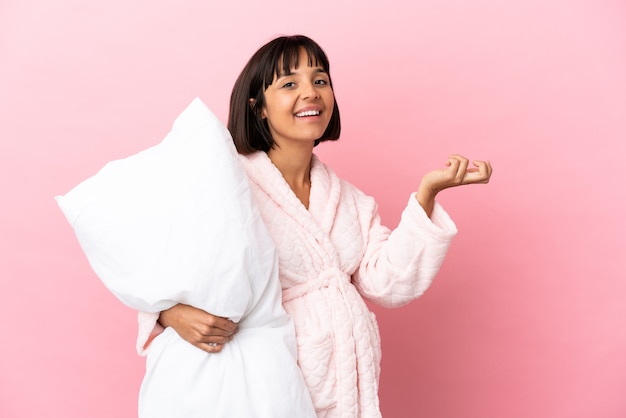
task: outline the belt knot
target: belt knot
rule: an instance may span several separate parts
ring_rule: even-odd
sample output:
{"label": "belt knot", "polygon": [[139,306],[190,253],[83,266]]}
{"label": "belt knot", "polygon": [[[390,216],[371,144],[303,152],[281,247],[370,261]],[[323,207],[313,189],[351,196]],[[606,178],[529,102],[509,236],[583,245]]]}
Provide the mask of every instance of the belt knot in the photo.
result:
{"label": "belt knot", "polygon": [[287,302],[298,297],[300,297],[310,292],[332,286],[336,286],[341,289],[350,282],[350,276],[338,268],[333,267],[322,270],[316,277],[282,290],[282,296],[283,302]]}

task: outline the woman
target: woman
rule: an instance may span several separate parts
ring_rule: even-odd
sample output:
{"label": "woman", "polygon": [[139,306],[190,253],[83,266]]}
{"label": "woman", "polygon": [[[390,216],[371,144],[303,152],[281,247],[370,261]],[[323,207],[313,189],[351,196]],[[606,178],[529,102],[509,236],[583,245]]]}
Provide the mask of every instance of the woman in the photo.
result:
{"label": "woman", "polygon": [[[470,169],[467,159],[456,154],[448,158],[447,167],[429,172],[423,177],[416,193],[412,194],[397,228],[392,232],[381,224],[375,201],[336,175],[314,155],[313,150],[319,143],[340,138],[340,115],[333,91],[327,56],[315,42],[304,36],[279,37],[259,49],[248,62],[236,82],[232,93],[228,126],[250,181],[250,185],[264,220],[277,247],[284,307],[295,323],[298,347],[298,360],[319,417],[380,417],[378,390],[381,352],[377,325],[363,298],[386,307],[398,307],[420,296],[430,284],[441,264],[456,230],[455,225],[435,199],[438,192],[451,187],[489,181],[492,170],[489,162],[475,161]],[[218,353],[236,334],[238,324],[186,305],[179,304],[159,315],[140,313],[139,350],[149,347],[150,339],[164,327],[172,327],[188,342],[210,353]]]}

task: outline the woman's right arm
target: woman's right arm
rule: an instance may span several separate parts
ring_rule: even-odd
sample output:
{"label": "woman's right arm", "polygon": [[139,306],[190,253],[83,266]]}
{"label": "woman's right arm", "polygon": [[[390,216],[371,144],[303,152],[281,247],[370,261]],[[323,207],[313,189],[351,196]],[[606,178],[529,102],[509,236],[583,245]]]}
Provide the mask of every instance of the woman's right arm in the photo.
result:
{"label": "woman's right arm", "polygon": [[[187,342],[209,353],[216,353],[221,351],[224,345],[230,341],[238,330],[237,324],[225,318],[216,316],[189,305],[178,304],[167,310],[162,311],[158,317],[154,314],[139,313],[139,336],[141,340],[138,345],[142,348],[141,352],[146,349],[153,338],[161,332],[162,328],[171,327]],[[142,335],[142,329],[151,324],[152,328],[149,335]]]}

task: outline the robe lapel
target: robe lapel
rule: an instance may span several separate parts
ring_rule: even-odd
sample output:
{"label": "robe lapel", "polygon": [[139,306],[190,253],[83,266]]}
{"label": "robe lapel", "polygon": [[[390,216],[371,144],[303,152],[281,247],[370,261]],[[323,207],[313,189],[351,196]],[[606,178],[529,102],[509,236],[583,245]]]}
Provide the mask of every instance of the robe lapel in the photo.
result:
{"label": "robe lapel", "polygon": [[307,210],[290,188],[280,172],[263,151],[241,158],[250,180],[255,183],[268,197],[301,227],[303,232],[326,252],[326,263],[333,265],[338,262],[338,256],[329,236],[335,217],[340,196],[340,183],[338,177],[319,160],[317,156],[313,155],[311,171],[311,189],[309,210]]}

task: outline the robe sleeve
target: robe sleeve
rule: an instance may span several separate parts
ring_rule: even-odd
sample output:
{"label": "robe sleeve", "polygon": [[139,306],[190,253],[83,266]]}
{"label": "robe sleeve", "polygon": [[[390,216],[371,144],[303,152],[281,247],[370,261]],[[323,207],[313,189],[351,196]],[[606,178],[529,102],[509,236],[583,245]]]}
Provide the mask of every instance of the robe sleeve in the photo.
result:
{"label": "robe sleeve", "polygon": [[353,282],[364,298],[385,307],[399,307],[422,295],[429,286],[440,268],[453,238],[457,232],[456,226],[440,204],[436,202],[430,219],[412,193],[401,217],[398,227],[392,231],[383,226],[375,204],[372,208],[369,219],[362,219],[366,245],[363,258],[353,277]]}
{"label": "robe sleeve", "polygon": [[139,311],[138,314],[138,333],[136,347],[138,354],[142,356],[146,356],[148,347],[152,340],[158,335],[163,332],[164,328],[157,322],[160,313],[151,313]]}

